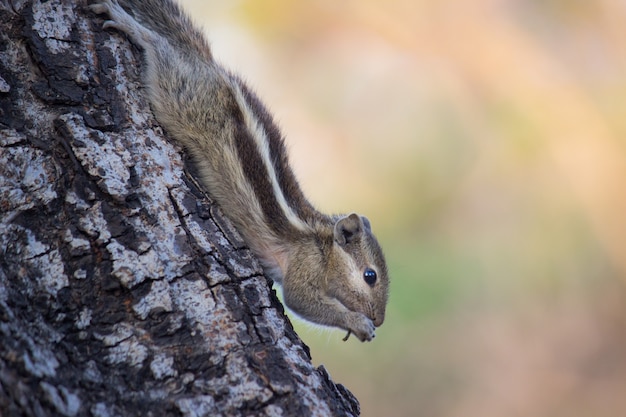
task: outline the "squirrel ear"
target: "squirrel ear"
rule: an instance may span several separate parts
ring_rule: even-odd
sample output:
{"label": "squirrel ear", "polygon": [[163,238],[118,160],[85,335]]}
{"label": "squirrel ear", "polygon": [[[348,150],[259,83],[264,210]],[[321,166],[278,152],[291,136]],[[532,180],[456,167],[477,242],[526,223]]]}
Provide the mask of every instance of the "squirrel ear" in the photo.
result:
{"label": "squirrel ear", "polygon": [[368,218],[364,216],[361,216],[361,219],[366,230],[370,232],[371,232],[371,226],[370,222]]}
{"label": "squirrel ear", "polygon": [[344,217],[343,217],[336,222],[334,229],[334,236],[335,240],[339,245],[344,246],[359,237],[362,232],[363,223],[360,217],[357,214],[353,213]]}

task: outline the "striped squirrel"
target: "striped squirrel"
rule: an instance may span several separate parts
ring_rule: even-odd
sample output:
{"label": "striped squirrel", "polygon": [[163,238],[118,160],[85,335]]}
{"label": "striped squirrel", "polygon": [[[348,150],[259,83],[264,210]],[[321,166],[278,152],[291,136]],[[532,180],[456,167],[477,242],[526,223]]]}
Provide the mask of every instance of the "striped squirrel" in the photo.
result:
{"label": "striped squirrel", "polygon": [[341,328],[348,332],[344,340],[353,334],[362,341],[370,341],[375,335],[375,328],[383,324],[388,296],[388,273],[384,256],[367,219],[354,213],[343,216],[328,216],[317,211],[304,196],[289,164],[281,133],[263,104],[238,76],[226,70],[214,60],[208,43],[189,18],[173,0],[105,0],[89,6],[93,12],[110,16],[102,27],[116,29],[127,34],[132,41],[143,49],[145,61],[143,75],[147,96],[157,119],[167,133],[180,142],[190,154],[199,174],[199,180],[239,231],[246,243],[260,260],[268,276],[283,287],[284,303],[299,316],[317,324]]}

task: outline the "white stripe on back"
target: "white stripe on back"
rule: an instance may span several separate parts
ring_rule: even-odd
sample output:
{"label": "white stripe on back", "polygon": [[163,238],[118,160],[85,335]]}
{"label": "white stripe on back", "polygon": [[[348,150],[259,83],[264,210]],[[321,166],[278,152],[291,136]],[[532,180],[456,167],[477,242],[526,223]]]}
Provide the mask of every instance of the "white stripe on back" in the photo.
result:
{"label": "white stripe on back", "polygon": [[278,181],[276,171],[270,157],[269,141],[266,133],[258,119],[247,102],[239,84],[230,78],[228,81],[233,88],[236,100],[242,112],[246,126],[252,137],[266,169],[273,189],[274,195],[281,209],[285,215],[289,223],[299,230],[304,231],[310,230],[310,227],[301,219],[297,215],[289,204],[288,204]]}

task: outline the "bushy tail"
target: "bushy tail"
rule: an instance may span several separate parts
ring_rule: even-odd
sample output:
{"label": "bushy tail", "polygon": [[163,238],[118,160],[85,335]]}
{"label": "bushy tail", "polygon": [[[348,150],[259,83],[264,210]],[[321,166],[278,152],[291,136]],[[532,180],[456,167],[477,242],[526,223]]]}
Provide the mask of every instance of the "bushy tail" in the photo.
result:
{"label": "bushy tail", "polygon": [[168,40],[182,52],[188,51],[195,55],[199,53],[207,59],[212,59],[209,45],[201,30],[195,26],[191,19],[179,5],[175,0],[118,0],[119,4],[130,13],[144,26],[154,31]]}

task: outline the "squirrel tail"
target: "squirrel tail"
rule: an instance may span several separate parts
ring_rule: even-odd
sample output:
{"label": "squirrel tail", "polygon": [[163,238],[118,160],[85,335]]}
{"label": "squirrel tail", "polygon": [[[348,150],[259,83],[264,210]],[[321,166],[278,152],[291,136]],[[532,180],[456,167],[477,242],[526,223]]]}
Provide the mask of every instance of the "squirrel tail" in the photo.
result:
{"label": "squirrel tail", "polygon": [[119,4],[130,13],[143,25],[157,33],[166,39],[181,51],[188,51],[192,55],[199,54],[208,60],[212,60],[212,56],[209,45],[200,29],[194,25],[192,20],[181,8],[175,0],[118,0]]}

